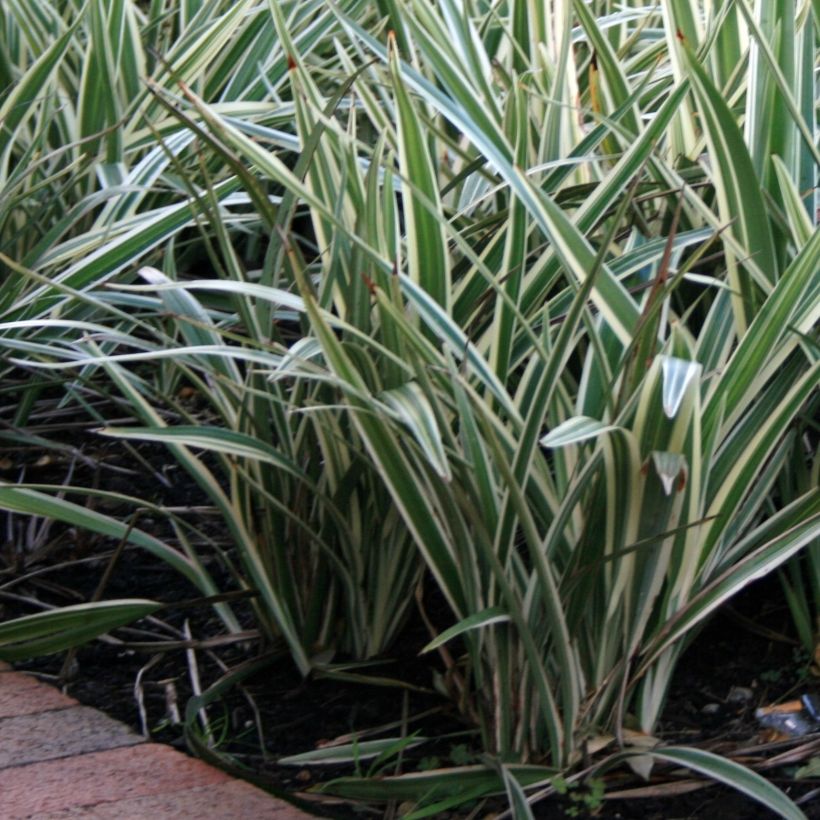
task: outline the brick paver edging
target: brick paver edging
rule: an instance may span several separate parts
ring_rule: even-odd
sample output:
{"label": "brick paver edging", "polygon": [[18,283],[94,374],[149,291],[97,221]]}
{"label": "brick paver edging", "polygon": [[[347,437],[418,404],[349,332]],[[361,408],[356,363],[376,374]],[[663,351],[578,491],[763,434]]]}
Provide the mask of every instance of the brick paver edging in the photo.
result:
{"label": "brick paver edging", "polygon": [[125,818],[163,820],[196,818],[203,820],[296,820],[310,816],[245,782],[236,780],[219,770],[171,748],[146,741],[124,725],[91,708],[85,707],[53,688],[0,662],[0,816],[5,820],[75,818]]}

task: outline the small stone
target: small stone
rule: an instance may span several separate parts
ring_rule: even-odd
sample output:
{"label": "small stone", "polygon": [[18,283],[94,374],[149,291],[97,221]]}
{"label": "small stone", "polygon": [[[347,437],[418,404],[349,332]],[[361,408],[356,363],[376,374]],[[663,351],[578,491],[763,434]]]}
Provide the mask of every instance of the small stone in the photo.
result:
{"label": "small stone", "polygon": [[751,702],[754,697],[754,693],[752,689],[748,687],[737,686],[733,686],[730,690],[727,697],[727,702],[734,705],[745,705]]}

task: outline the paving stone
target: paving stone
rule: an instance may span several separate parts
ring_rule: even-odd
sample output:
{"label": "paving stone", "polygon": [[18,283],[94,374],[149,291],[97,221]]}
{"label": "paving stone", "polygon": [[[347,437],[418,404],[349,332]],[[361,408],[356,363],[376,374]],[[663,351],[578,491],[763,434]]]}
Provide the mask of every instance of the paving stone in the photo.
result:
{"label": "paving stone", "polygon": [[133,733],[128,727],[89,707],[78,706],[65,709],[0,719],[0,769],[134,744],[143,743],[143,738]]}
{"label": "paving stone", "polygon": [[87,820],[113,820],[117,818],[150,818],[154,820],[235,820],[296,820],[310,816],[290,805],[240,780],[212,786],[183,790],[171,794],[140,797],[93,805],[78,806],[60,811],[35,814],[36,820],[63,820],[67,818],[83,818]]}
{"label": "paving stone", "polygon": [[18,672],[10,671],[0,677],[0,718],[26,715],[58,709],[62,709],[78,705],[76,700],[63,694],[56,688],[43,683],[32,677]]}
{"label": "paving stone", "polygon": [[75,700],[28,675],[13,671],[6,663],[0,665],[0,820],[59,820],[63,818],[176,820],[267,820],[296,820],[310,816],[243,781],[234,780],[219,770],[165,746],[147,743],[124,725],[91,708],[79,706]]}
{"label": "paving stone", "polygon": [[[229,775],[168,747],[155,744],[143,743],[138,745],[0,770],[0,795],[2,799],[0,814],[4,820],[18,820],[38,817],[74,807],[90,806],[154,795],[167,795],[203,786],[230,782]],[[195,812],[189,817],[198,818]]]}

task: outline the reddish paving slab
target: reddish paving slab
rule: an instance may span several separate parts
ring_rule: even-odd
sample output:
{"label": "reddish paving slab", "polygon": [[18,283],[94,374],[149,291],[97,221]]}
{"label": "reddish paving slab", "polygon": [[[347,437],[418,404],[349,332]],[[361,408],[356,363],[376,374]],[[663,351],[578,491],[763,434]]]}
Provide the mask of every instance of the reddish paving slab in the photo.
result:
{"label": "reddish paving slab", "polygon": [[9,820],[51,811],[146,796],[166,794],[193,787],[223,783],[229,780],[228,775],[201,762],[188,757],[168,747],[146,743],[140,745],[81,755],[75,757],[8,768],[0,771],[0,789],[3,816]]}
{"label": "reddish paving slab", "polygon": [[90,806],[79,806],[61,811],[37,815],[37,820],[62,820],[66,818],[83,818],[87,820],[113,820],[117,818],[146,818],[168,820],[190,820],[194,818],[207,818],[211,820],[237,820],[241,818],[249,820],[288,820],[307,817],[304,813],[283,802],[273,799],[268,795],[244,782],[232,781],[223,784],[187,790],[165,795],[135,798]]}
{"label": "reddish paving slab", "polygon": [[124,725],[88,707],[76,705],[76,701],[0,662],[0,757],[0,819],[5,820],[60,818],[148,818],[162,820],[195,818],[199,820],[266,820],[296,820],[309,816],[249,784],[234,779],[219,770],[166,746],[148,743]]}
{"label": "reddish paving slab", "polygon": [[4,675],[0,684],[0,718],[14,717],[57,709],[62,709],[79,705],[77,701],[63,694],[57,689],[22,673],[9,671]]}
{"label": "reddish paving slab", "polygon": [[0,769],[20,765],[143,743],[144,739],[132,732],[127,726],[89,707],[78,706],[71,708],[0,719]]}

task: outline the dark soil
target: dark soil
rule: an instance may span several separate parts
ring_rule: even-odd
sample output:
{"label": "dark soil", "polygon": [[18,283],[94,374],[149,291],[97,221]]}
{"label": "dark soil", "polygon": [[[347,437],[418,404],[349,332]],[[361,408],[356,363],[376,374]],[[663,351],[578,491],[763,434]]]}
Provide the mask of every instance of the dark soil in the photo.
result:
{"label": "dark soil", "polygon": [[[363,673],[410,682],[429,691],[320,678],[302,679],[282,652],[261,671],[230,690],[208,714],[217,754],[228,755],[272,791],[303,794],[313,785],[354,769],[276,765],[279,758],[313,749],[323,741],[398,721],[388,737],[411,731],[440,739],[404,756],[408,765],[444,765],[476,761],[477,736],[430,687],[433,669],[420,662],[417,652],[430,637],[418,618],[411,620],[391,659]],[[155,617],[118,631],[110,642],[96,642],[67,657],[66,653],[17,665],[59,684],[81,702],[98,708],[156,739],[185,749],[183,723],[186,703],[193,693],[192,669],[204,690],[230,669],[266,650],[255,637],[242,643],[198,648],[192,654],[167,644],[187,637],[200,642],[225,632],[210,606],[179,606],[200,594],[180,576],[141,550],[127,548],[118,559],[103,595],[107,598],[144,596],[173,605]],[[808,661],[786,640],[774,639],[777,634],[788,634],[788,616],[779,603],[777,582],[766,581],[749,590],[735,602],[735,611],[721,613],[699,636],[680,663],[658,736],[669,742],[695,745],[731,755],[740,749],[759,747],[763,740],[753,715],[755,708],[818,688],[808,673]],[[606,798],[599,806],[586,786],[536,804],[533,811],[538,818],[586,817],[669,820],[673,818],[753,818],[773,816],[756,803],[731,790],[715,787],[663,797],[682,776],[659,768],[648,785],[625,771],[606,776]],[[88,599],[94,594],[116,545],[104,539],[85,539],[57,527],[37,545],[37,555],[19,553],[12,538],[0,556],[0,618],[33,612],[28,598],[60,605]],[[96,441],[93,460],[106,469],[74,466],[81,478],[112,490],[119,482],[128,493],[151,493],[168,505],[196,506],[199,496],[175,470],[161,467],[148,476],[145,464],[163,464],[162,448],[140,448],[143,465],[139,466],[119,448]],[[764,772],[796,800],[810,818],[820,818],[820,801],[812,799],[817,780],[794,781],[795,770],[820,750],[818,742],[795,761]],[[8,453],[18,473],[24,460],[27,481],[58,482],[54,475],[65,475],[65,463],[56,458],[37,467],[32,448]],[[326,801],[312,804],[314,812],[331,817],[396,816],[396,808],[364,807]],[[489,802],[435,815],[440,817],[487,818],[504,805]],[[803,737],[745,757],[754,766],[811,739]],[[619,791],[656,786],[654,797],[617,799]],[[239,601],[234,608],[253,629],[247,602]],[[5,532],[20,532],[21,518],[5,521]],[[164,522],[156,520],[157,535],[165,538]],[[168,483],[156,480],[158,474],[174,477]],[[138,525],[146,530],[152,522],[143,518]]]}

